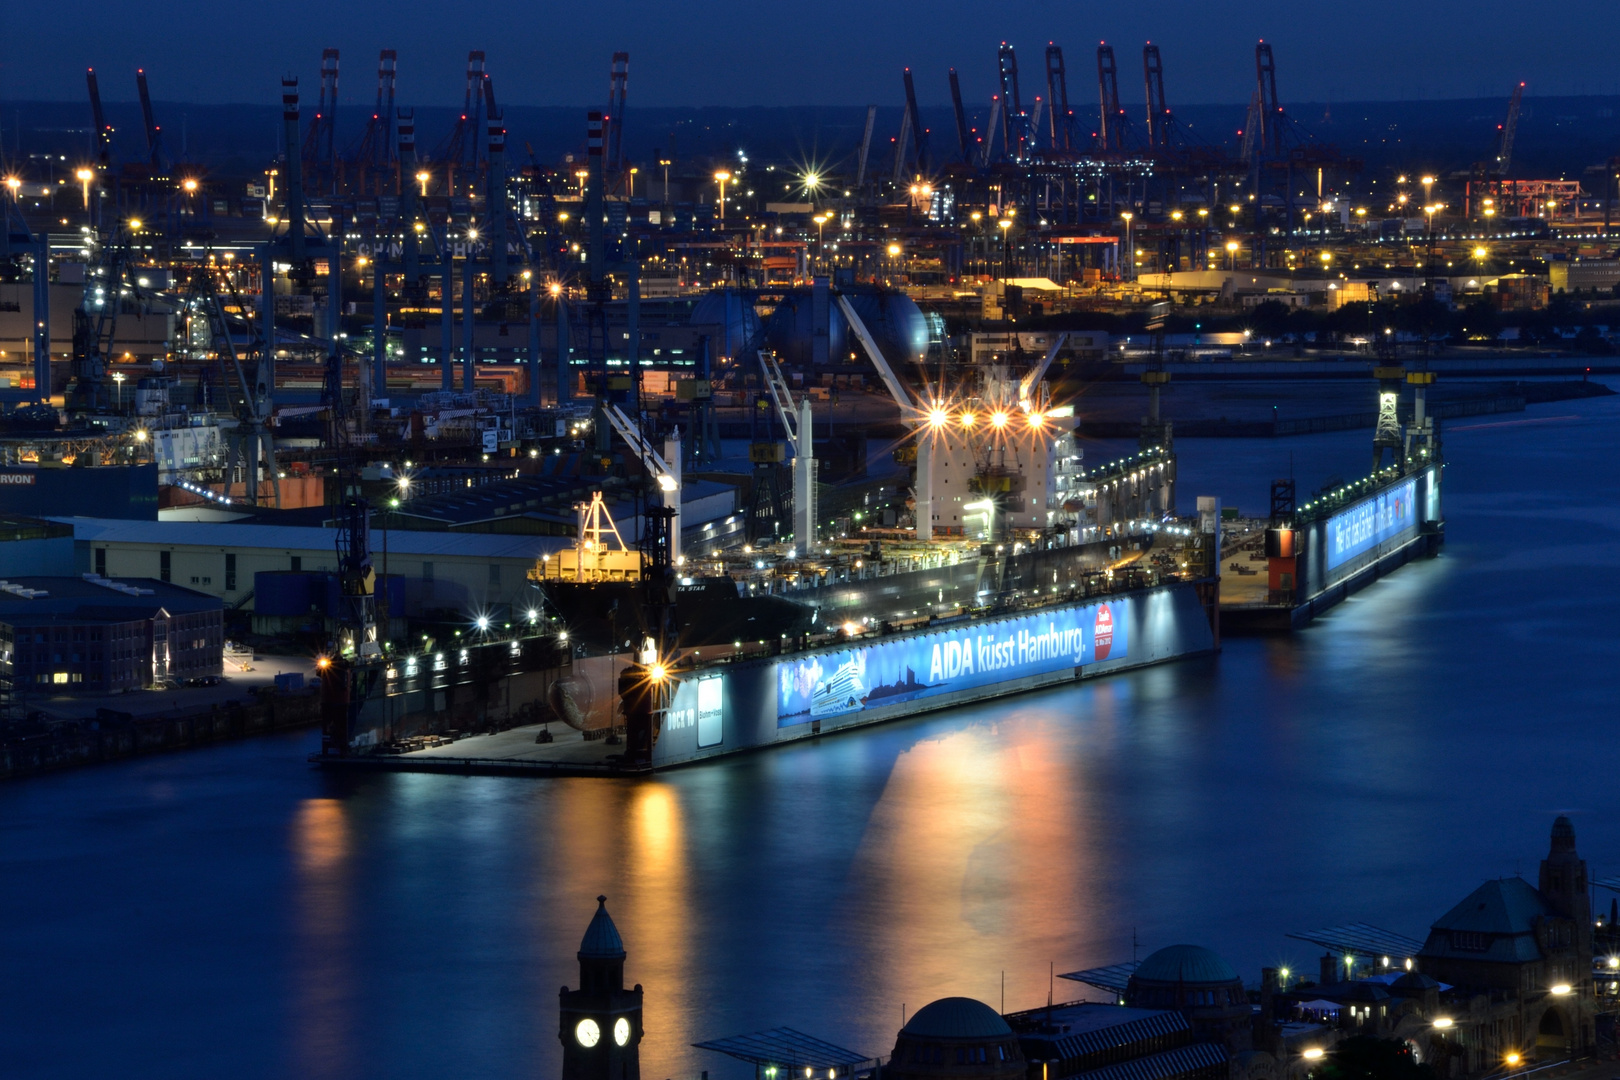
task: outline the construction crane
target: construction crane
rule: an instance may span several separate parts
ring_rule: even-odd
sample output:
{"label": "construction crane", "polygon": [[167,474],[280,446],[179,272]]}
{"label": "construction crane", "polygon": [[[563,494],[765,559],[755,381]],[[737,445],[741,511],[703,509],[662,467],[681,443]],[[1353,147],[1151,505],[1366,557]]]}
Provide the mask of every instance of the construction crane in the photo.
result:
{"label": "construction crane", "polygon": [[1259,141],[1259,133],[1262,126],[1260,93],[1257,88],[1252,94],[1246,114],[1244,127],[1240,133],[1242,137],[1239,153],[1239,160],[1248,167],[1257,164],[1257,145]]}
{"label": "construction crane", "polygon": [[817,463],[814,455],[811,404],[808,394],[796,407],[789,387],[778,363],[771,354],[761,349],[758,354],[766,386],[793,454],[793,533],[796,543],[806,554],[812,550],[816,539]]}
{"label": "construction crane", "polygon": [[146,141],[148,163],[154,177],[167,176],[170,168],[170,161],[162,143],[160,126],[156,122],[146,75],[143,69],[137,69],[137,89],[142,112]]}
{"label": "construction crane", "polygon": [[858,154],[856,184],[857,188],[864,186],[877,111],[876,104],[868,106],[866,123]]}
{"label": "construction crane", "polygon": [[318,109],[304,137],[301,156],[310,168],[312,183],[325,189],[327,194],[336,194],[338,180],[335,156],[335,115],[337,102],[339,63],[339,50],[334,48],[323,49],[321,64],[321,85]]}
{"label": "construction crane", "polygon": [[605,164],[608,171],[615,179],[616,184],[622,184],[626,174],[626,152],[623,139],[626,106],[629,52],[619,51],[612,54],[610,69],[610,89],[608,107],[604,119],[604,134],[606,138]]}
{"label": "construction crane", "polygon": [[928,130],[922,125],[911,68],[904,68],[903,77],[906,108],[906,121],[911,130],[913,167],[917,172],[926,174],[930,168],[930,157],[928,139]]}
{"label": "construction crane", "polygon": [[[446,194],[456,195],[455,180],[458,172],[476,173],[480,155],[479,150],[483,125],[482,111],[484,98],[482,82],[485,76],[485,53],[482,49],[469,51],[463,109],[445,142],[433,156],[446,163]],[[472,180],[469,180],[466,193],[470,193]]]}
{"label": "construction crane", "polygon": [[1276,158],[1282,156],[1285,115],[1277,96],[1274,60],[1271,45],[1262,40],[1257,44],[1256,53],[1259,152],[1262,157]]}
{"label": "construction crane", "polygon": [[979,159],[980,167],[988,166],[994,157],[994,143],[999,128],[1003,125],[1005,112],[1001,95],[993,96],[982,152]]}
{"label": "construction crane", "polygon": [[613,430],[626,443],[656,484],[662,505],[672,512],[668,556],[671,563],[678,564],[680,560],[681,512],[681,457],[679,436],[666,441],[664,452],[660,453],[637,425],[617,404],[603,403],[601,411]]}
{"label": "construction crane", "polygon": [[383,49],[379,57],[378,84],[374,112],[351,159],[355,169],[357,193],[383,195],[386,182],[392,181],[396,195],[409,180],[399,175],[393,128],[395,109],[397,50]]}
{"label": "construction crane", "polygon": [[1148,144],[1153,147],[1165,147],[1169,145],[1171,114],[1165,98],[1162,62],[1159,47],[1148,42],[1144,47],[1143,54]]}
{"label": "construction crane", "polygon": [[104,169],[109,168],[113,160],[113,148],[112,139],[114,128],[107,122],[100,97],[97,77],[94,69],[90,67],[87,71],[87,83],[93,119],[93,154],[98,164]]}
{"label": "construction crane", "polygon": [[1027,412],[1038,411],[1043,404],[1035,399],[1035,394],[1068,336],[1067,332],[1060,332],[1056,336],[1041,362],[1027,373],[1020,381],[1018,392],[1020,406]]}
{"label": "construction crane", "polygon": [[509,278],[507,242],[508,228],[507,188],[504,156],[506,131],[501,111],[497,107],[492,78],[486,75],[484,83],[487,136],[486,215],[485,225],[490,254],[490,276],[496,287],[504,287]]}
{"label": "construction crane", "polygon": [[[242,471],[245,501],[257,506],[260,471],[268,473],[277,507],[281,498],[270,422],[274,407],[274,363],[273,332],[268,317],[271,300],[262,297],[261,326],[249,325],[248,352],[258,355],[250,381],[230,326],[226,308],[210,266],[201,263],[192,272],[180,301],[180,310],[189,311],[206,320],[210,348],[225,369],[226,385],[234,387],[238,426],[230,441],[225,477],[226,494],[239,465]],[[271,258],[268,251],[261,251],[261,271],[268,294]],[[237,312],[246,312],[247,305],[231,283],[231,305]]]}
{"label": "construction crane", "polygon": [[1099,45],[1097,52],[1097,61],[1099,92],[1099,136],[1100,148],[1105,152],[1118,152],[1124,149],[1126,123],[1125,115],[1119,101],[1116,60],[1113,48],[1105,42]]}
{"label": "construction crane", "polygon": [[1050,143],[1052,150],[1067,151],[1072,150],[1072,115],[1067,96],[1066,71],[1061,47],[1049,42],[1046,51],[1046,63]]}
{"label": "construction crane", "polygon": [[1008,156],[1016,160],[1023,155],[1024,143],[1028,135],[1022,103],[1016,54],[1013,46],[1003,41],[998,48],[998,78],[1003,106],[1004,140]]}
{"label": "construction crane", "polygon": [[1490,208],[1494,212],[1499,212],[1502,183],[1511,167],[1513,147],[1525,83],[1520,81],[1513,88],[1504,122],[1498,125],[1499,138],[1496,154],[1490,162],[1475,162],[1472,169],[1472,179],[1466,189],[1465,214],[1470,217],[1477,216],[1477,211]]}
{"label": "construction crane", "polygon": [[121,227],[98,248],[87,266],[82,300],[73,312],[73,347],[71,365],[71,383],[65,396],[69,412],[79,414],[99,412],[107,407],[107,376],[118,321],[127,293],[139,298],[142,293],[138,285],[128,280],[127,270],[132,257],[130,233]]}
{"label": "construction crane", "polygon": [[956,68],[950,68],[949,73],[949,82],[960,153],[962,160],[967,163],[972,163],[974,155],[970,131],[963,104],[958,75]]}
{"label": "construction crane", "polygon": [[919,405],[889,364],[866,325],[846,296],[836,293],[833,299],[868,356],[885,387],[900,407],[905,418],[914,419],[920,412]]}
{"label": "construction crane", "polygon": [[287,246],[294,274],[304,276],[307,254],[305,231],[305,216],[302,160],[299,144],[299,101],[298,80],[296,76],[282,77],[283,117],[286,179],[283,216],[287,225]]}
{"label": "construction crane", "polygon": [[1499,146],[1492,171],[1493,178],[1498,179],[1506,177],[1511,165],[1513,148],[1525,84],[1522,80],[1513,88],[1506,117],[1501,129]]}

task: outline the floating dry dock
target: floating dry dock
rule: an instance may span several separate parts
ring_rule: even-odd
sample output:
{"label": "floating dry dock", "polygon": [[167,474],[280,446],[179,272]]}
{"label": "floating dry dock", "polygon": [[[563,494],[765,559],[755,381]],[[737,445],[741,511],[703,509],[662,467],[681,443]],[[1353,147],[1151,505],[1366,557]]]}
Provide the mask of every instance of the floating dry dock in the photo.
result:
{"label": "floating dry dock", "polygon": [[1212,651],[1218,643],[1211,619],[1212,581],[1179,581],[1150,587],[1068,600],[1001,614],[938,620],[932,626],[886,634],[860,635],[832,647],[712,662],[671,674],[649,761],[628,761],[624,747],[550,722],[551,742],[536,742],[543,725],[530,723],[490,735],[471,736],[402,753],[317,755],[312,759],[325,768],[505,775],[596,775],[637,774],[880,723],[925,712],[1114,673]]}

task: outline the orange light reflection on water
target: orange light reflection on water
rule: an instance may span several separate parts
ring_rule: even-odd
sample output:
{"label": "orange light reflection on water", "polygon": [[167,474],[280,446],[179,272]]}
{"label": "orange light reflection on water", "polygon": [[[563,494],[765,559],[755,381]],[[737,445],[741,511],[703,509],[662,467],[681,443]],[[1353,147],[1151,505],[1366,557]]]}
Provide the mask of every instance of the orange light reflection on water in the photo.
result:
{"label": "orange light reflection on water", "polygon": [[291,1048],[299,1075],[312,1078],[352,1076],[355,1063],[353,1003],[356,987],[350,951],[351,907],[349,864],[352,843],[344,803],[335,799],[304,799],[293,821],[291,845],[297,869],[296,900],[295,1024]]}

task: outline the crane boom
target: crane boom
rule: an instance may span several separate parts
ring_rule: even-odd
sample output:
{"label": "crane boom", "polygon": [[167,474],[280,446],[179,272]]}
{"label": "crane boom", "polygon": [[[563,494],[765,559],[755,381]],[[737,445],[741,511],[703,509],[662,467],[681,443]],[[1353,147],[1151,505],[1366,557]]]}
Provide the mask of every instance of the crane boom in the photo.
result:
{"label": "crane boom", "polygon": [[1019,401],[1026,406],[1031,401],[1034,391],[1046,374],[1067,337],[1067,332],[1060,332],[1055,338],[1042,361],[1019,381]]}
{"label": "crane boom", "polygon": [[1494,171],[1497,177],[1504,177],[1510,168],[1514,141],[1525,83],[1521,81],[1513,89],[1506,118],[1502,128],[1502,133]]}
{"label": "crane boom", "polygon": [[1278,100],[1276,88],[1274,60],[1271,45],[1261,40],[1256,46],[1257,92],[1260,107],[1259,146],[1262,155],[1281,156],[1283,131],[1283,110]]}
{"label": "crane boom", "polygon": [[161,128],[156,122],[146,76],[144,69],[137,69],[137,88],[143,116],[149,164],[154,171],[160,174],[166,173],[168,169],[167,158],[161,143]]}
{"label": "crane boom", "polygon": [[877,105],[869,105],[863,137],[859,148],[856,187],[864,186],[869,155],[874,129],[877,110]]}
{"label": "crane boom", "polygon": [[97,160],[104,166],[110,164],[112,156],[112,137],[113,129],[106,120],[99,91],[98,81],[94,69],[87,69],[87,82],[94,123],[94,144]]}
{"label": "crane boom", "polygon": [[640,429],[622,410],[618,405],[609,403],[603,406],[602,410],[615,432],[623,439],[653,477],[662,491],[671,492],[679,489],[679,477]]}
{"label": "crane boom", "polygon": [[961,156],[964,162],[972,162],[971,138],[962,98],[957,70],[952,67],[949,71],[949,82]]}
{"label": "crane boom", "polygon": [[800,439],[794,412],[795,408],[791,393],[780,367],[768,352],[760,350],[758,354],[767,387],[795,456],[800,453]]}
{"label": "crane boom", "polygon": [[1115,54],[1111,46],[1101,42],[1097,51],[1097,58],[1099,93],[1099,137],[1104,151],[1123,149],[1124,140],[1123,117],[1119,103]]}
{"label": "crane boom", "polygon": [[983,166],[988,165],[993,157],[994,142],[998,129],[1002,125],[1003,108],[1000,96],[993,97],[982,153],[979,164]]}
{"label": "crane boom", "polygon": [[927,173],[930,167],[929,158],[928,131],[922,123],[916,97],[911,69],[905,68],[903,77],[907,116],[910,125],[913,144],[915,167],[919,172]]}
{"label": "crane boom", "polygon": [[1162,63],[1159,47],[1148,42],[1144,47],[1143,55],[1149,144],[1153,146],[1166,146],[1169,142],[1169,125],[1170,112],[1165,100]]}
{"label": "crane boom", "polygon": [[1052,149],[1071,150],[1070,113],[1066,83],[1066,71],[1061,47],[1050,43],[1046,51],[1049,125]]}
{"label": "crane boom", "polygon": [[916,402],[886,360],[870,332],[846,296],[839,294],[834,296],[834,300],[871,360],[885,386],[902,409],[913,410],[917,408]]}

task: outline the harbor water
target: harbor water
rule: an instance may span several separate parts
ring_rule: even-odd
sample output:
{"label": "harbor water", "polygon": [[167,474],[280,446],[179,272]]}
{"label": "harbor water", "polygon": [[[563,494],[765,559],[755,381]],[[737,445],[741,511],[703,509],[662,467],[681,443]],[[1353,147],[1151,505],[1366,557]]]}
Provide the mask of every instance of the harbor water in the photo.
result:
{"label": "harbor water", "polygon": [[[1620,601],[1620,399],[1603,397],[1447,426],[1447,542],[1440,557],[1405,566],[1292,637],[1227,639],[1222,653],[630,780],[469,778],[408,774],[345,776],[310,769],[311,731],[30,779],[0,787],[0,1076],[33,1078],[554,1077],[560,1064],[556,990],[578,979],[574,950],[602,892],[630,950],[626,976],[647,989],[643,1077],[748,1076],[749,1068],[690,1047],[695,1041],[786,1025],[870,1055],[888,1055],[903,1015],[937,997],[963,993],[1012,1010],[1046,1002],[1050,973],[1128,960],[1177,941],[1212,946],[1253,982],[1263,964],[1315,971],[1317,952],[1286,933],[1360,920],[1414,937],[1483,878],[1535,872],[1554,815],[1569,813],[1596,878],[1620,873],[1615,692]],[[1288,440],[1183,440],[1180,504],[1206,493],[1263,513],[1270,480],[1294,472],[1303,498],[1322,478],[1360,476],[1371,459],[1366,431]],[[1058,980],[1059,1001],[1085,990]]]}

